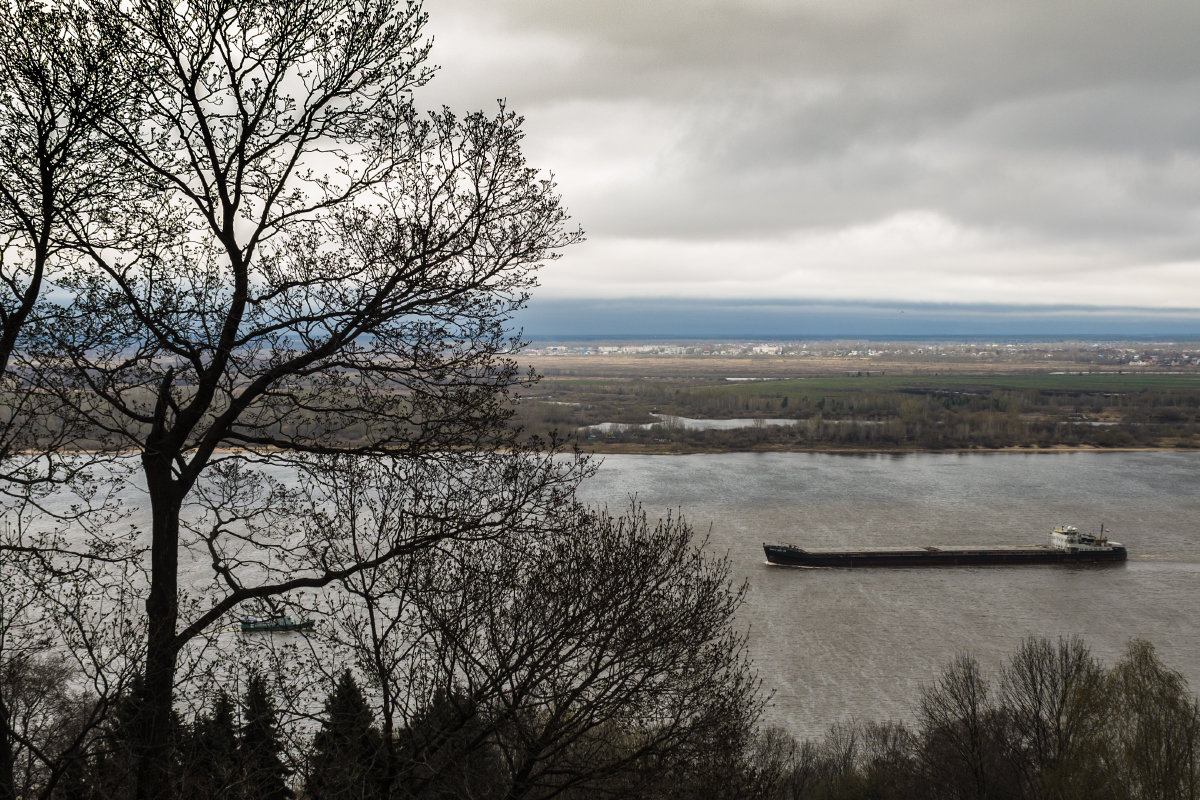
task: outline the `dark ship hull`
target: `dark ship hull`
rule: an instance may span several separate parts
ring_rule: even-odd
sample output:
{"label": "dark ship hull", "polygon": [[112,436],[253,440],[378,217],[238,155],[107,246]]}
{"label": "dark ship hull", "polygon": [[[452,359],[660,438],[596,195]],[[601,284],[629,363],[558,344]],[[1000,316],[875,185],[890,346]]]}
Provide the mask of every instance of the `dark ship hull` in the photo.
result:
{"label": "dark ship hull", "polygon": [[311,630],[314,626],[314,620],[295,620],[287,616],[264,618],[249,618],[240,620],[240,629],[242,633],[255,632],[290,632]]}
{"label": "dark ship hull", "polygon": [[1122,562],[1127,559],[1126,547],[1117,544],[1102,550],[1068,550],[1042,545],[998,547],[978,546],[974,547],[958,546],[914,548],[884,548],[872,550],[806,550],[789,545],[763,545],[768,562],[778,565],[813,567],[907,567],[986,565],[1021,565],[1079,563],[1109,563]]}

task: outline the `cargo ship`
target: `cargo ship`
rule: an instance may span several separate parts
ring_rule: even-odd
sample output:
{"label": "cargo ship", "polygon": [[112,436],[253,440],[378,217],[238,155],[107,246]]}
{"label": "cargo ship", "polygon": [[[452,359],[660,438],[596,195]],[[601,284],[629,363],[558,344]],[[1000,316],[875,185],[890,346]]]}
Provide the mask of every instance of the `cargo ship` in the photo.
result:
{"label": "cargo ship", "polygon": [[297,620],[285,615],[274,615],[266,618],[250,617],[239,620],[241,632],[290,632],[311,630],[314,626],[314,621],[309,619]]}
{"label": "cargo ship", "polygon": [[1108,540],[1105,528],[1101,525],[1099,534],[1081,533],[1075,526],[1065,525],[1054,529],[1045,545],[988,546],[970,545],[877,548],[868,550],[848,549],[803,549],[789,544],[773,545],[764,543],[767,562],[778,565],[810,567],[884,567],[962,565],[1013,565],[1124,562],[1128,552],[1122,544]]}

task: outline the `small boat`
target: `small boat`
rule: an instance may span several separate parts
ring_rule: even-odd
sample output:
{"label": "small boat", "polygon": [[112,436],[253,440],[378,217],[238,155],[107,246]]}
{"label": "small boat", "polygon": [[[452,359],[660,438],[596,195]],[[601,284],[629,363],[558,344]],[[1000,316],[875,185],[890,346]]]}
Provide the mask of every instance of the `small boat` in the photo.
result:
{"label": "small boat", "polygon": [[242,632],[282,632],[303,631],[312,629],[315,623],[312,619],[296,620],[286,615],[277,615],[265,618],[251,617],[240,619],[240,628]]}
{"label": "small boat", "polygon": [[1047,545],[1021,545],[999,546],[978,545],[918,546],[863,549],[804,549],[791,545],[763,544],[768,563],[789,566],[820,567],[875,567],[958,565],[1020,565],[1074,563],[1118,563],[1127,560],[1127,550],[1121,543],[1110,541],[1102,524],[1099,534],[1081,533],[1075,526],[1066,525],[1053,529]]}

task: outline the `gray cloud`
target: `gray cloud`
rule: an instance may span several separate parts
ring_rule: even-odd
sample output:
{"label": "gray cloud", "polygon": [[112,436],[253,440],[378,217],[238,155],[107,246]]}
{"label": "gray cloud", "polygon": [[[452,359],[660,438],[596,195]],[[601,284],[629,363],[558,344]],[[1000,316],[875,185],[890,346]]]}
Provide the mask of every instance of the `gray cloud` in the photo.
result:
{"label": "gray cloud", "polygon": [[[568,203],[593,238],[644,262],[641,272],[622,276],[633,294],[660,278],[634,249],[637,242],[760,243],[755,257],[777,264],[769,273],[780,279],[796,269],[789,259],[796,236],[831,237],[874,226],[880,230],[847,273],[846,297],[868,285],[884,297],[909,240],[889,239],[890,219],[932,214],[959,233],[963,246],[937,241],[938,260],[957,259],[966,272],[1015,269],[1028,274],[1033,294],[1069,287],[1067,264],[1086,264],[1109,277],[1093,299],[1120,298],[1122,280],[1139,281],[1148,267],[1163,281],[1160,306],[1200,304],[1200,103],[1200,58],[1195,57],[1200,8],[1195,2],[1083,0],[966,3],[941,0],[762,0],[734,3],[700,0],[565,2],[558,0],[442,0],[429,8],[443,74],[429,87],[430,98],[475,107],[503,95],[529,118],[529,154],[556,171]],[[578,276],[553,281],[558,292],[587,291],[608,277],[592,273],[604,265],[582,258]],[[691,251],[656,248],[666,274],[679,275]],[[942,272],[912,267],[893,291],[913,291],[914,282],[941,280]],[[695,280],[680,285],[681,295],[721,281],[696,266]],[[776,290],[798,294],[804,285],[780,286]]]}
{"label": "gray cloud", "polygon": [[895,337],[991,336],[1060,337],[1172,337],[1192,341],[1200,331],[1200,308],[1166,313],[1154,308],[1115,308],[1101,310],[1075,306],[1049,307],[1032,312],[1028,307],[986,304],[938,305],[781,302],[733,303],[676,300],[668,298],[600,302],[585,300],[535,302],[519,318],[528,337],[545,341],[568,339],[574,336],[647,336],[666,337],[683,332],[697,336],[805,338],[809,337]]}

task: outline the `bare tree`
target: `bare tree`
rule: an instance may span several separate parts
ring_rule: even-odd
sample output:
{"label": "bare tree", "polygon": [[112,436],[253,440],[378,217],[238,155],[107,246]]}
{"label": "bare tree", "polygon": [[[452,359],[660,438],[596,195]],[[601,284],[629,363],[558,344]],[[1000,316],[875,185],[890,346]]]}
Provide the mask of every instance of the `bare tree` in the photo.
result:
{"label": "bare tree", "polygon": [[120,109],[126,100],[127,85],[115,79],[112,60],[119,44],[98,29],[82,6],[74,1],[49,5],[33,0],[8,0],[0,17],[0,399],[0,466],[3,476],[0,491],[21,495],[42,484],[60,483],[80,469],[74,460],[48,460],[43,456],[69,446],[75,433],[51,396],[34,390],[25,372],[13,369],[21,359],[40,298],[74,259],[71,231],[114,199],[116,174],[111,157],[113,146],[96,126],[99,119]]}
{"label": "bare tree", "polygon": [[668,797],[677,795],[681,782],[664,783],[664,776],[689,773],[688,785],[716,787],[733,782],[748,751],[761,704],[734,618],[743,591],[730,584],[727,561],[706,555],[687,524],[675,518],[652,524],[638,509],[618,518],[559,499],[505,537],[451,542],[416,559],[355,575],[331,649],[351,654],[332,663],[354,663],[374,689],[387,742],[394,742],[387,781],[413,797],[433,797],[456,786],[462,792],[486,770],[490,797],[539,798],[580,791],[629,796],[651,787]]}
{"label": "bare tree", "polygon": [[1130,641],[1125,656],[1109,671],[1110,713],[1108,724],[1108,771],[1116,780],[1119,797],[1140,800],[1194,800],[1200,796],[1200,704],[1189,691],[1183,676],[1163,665],[1150,642],[1135,639]]}
{"label": "bare tree", "polygon": [[56,763],[74,735],[73,727],[79,712],[75,699],[67,688],[71,673],[65,664],[41,653],[28,657],[10,653],[9,657],[0,667],[0,685],[5,699],[0,711],[4,716],[4,742],[0,746],[0,764],[4,769],[4,779],[0,794],[5,799],[40,796],[53,777],[45,767]]}
{"label": "bare tree", "polygon": [[880,799],[889,798],[907,798],[917,795],[917,741],[912,731],[902,723],[889,721],[880,723],[872,722],[863,725],[864,757],[862,768],[867,796]]}
{"label": "bare tree", "polygon": [[780,730],[772,730],[760,737],[753,755],[759,795],[778,798],[946,798],[1144,800],[1196,798],[1200,789],[1200,706],[1180,674],[1163,665],[1148,642],[1132,639],[1123,658],[1106,672],[1078,638],[1062,638],[1056,642],[1032,637],[1023,642],[1003,670],[994,694],[974,659],[965,654],[952,661],[937,682],[923,689],[919,707],[921,729],[916,737],[900,724],[841,724],[831,727],[823,739],[799,743]]}
{"label": "bare tree", "polygon": [[[112,201],[117,173],[110,157],[114,148],[98,127],[97,121],[123,107],[129,86],[116,78],[112,60],[120,45],[98,28],[82,4],[9,0],[0,14],[0,516],[0,703],[0,797],[37,796],[52,791],[68,760],[76,756],[127,675],[115,654],[130,655],[126,637],[98,624],[97,609],[110,610],[129,565],[129,538],[120,535],[94,536],[99,526],[112,521],[110,470],[99,470],[95,454],[71,453],[80,433],[75,420],[50,392],[40,390],[29,378],[40,366],[29,358],[28,345],[39,316],[39,302],[76,259],[72,232]],[[77,692],[50,685],[68,675]]]}
{"label": "bare tree", "polygon": [[[444,562],[460,560],[450,543],[535,540],[568,508],[578,480],[590,470],[585,461],[557,456],[553,451],[513,449],[501,454],[459,452],[425,460],[325,459],[326,470],[309,470],[302,489],[309,512],[309,547],[323,547],[322,558],[339,563],[363,563],[371,567],[345,575],[336,592],[326,591],[316,602],[317,615],[330,622],[309,639],[339,656],[331,658],[318,653],[314,666],[356,663],[378,703],[386,758],[379,776],[385,787],[395,782],[398,768],[395,744],[398,730],[426,712],[434,697],[446,697],[453,687],[434,669],[437,638],[426,611],[434,596],[464,591],[450,581]],[[380,548],[394,547],[406,542],[405,558],[379,560]],[[336,667],[327,669],[326,682],[331,683],[340,677]]]}
{"label": "bare tree", "polygon": [[1011,776],[1003,761],[1008,753],[1004,714],[994,704],[990,686],[973,655],[961,654],[952,660],[936,683],[922,689],[919,707],[919,717],[923,750],[921,754],[923,775],[932,796],[978,800],[1011,796]]}
{"label": "bare tree", "polygon": [[534,268],[573,239],[551,184],[526,167],[520,152],[521,119],[503,108],[495,115],[418,114],[411,95],[429,79],[423,13],[418,2],[323,0],[192,0],[179,4],[95,1],[92,20],[115,41],[116,72],[139,101],[103,114],[95,128],[114,147],[130,193],[74,229],[73,247],[86,254],[88,264],[60,282],[72,299],[43,329],[35,354],[46,368],[42,386],[84,419],[99,446],[138,451],[151,505],[143,714],[137,726],[141,797],[166,797],[170,791],[166,768],[176,659],[185,644],[241,602],[340,580],[356,564],[289,581],[240,586],[204,610],[180,620],[181,509],[204,475],[229,447],[413,457],[435,452],[495,450],[508,413],[507,390],[524,379],[508,356],[519,342],[505,328],[511,312],[524,302]]}
{"label": "bare tree", "polygon": [[753,796],[782,800],[803,800],[821,780],[818,747],[812,740],[799,741],[782,727],[772,727],[767,729],[756,738],[751,757],[751,765],[756,784]]}
{"label": "bare tree", "polygon": [[874,800],[900,800],[925,795],[926,784],[922,783],[916,770],[920,743],[909,728],[898,722],[843,722],[831,726],[820,741],[810,740],[799,742],[781,729],[770,729],[758,737],[751,755],[751,783],[737,797],[759,797],[782,800],[804,800],[808,798],[870,798]]}
{"label": "bare tree", "polygon": [[1024,640],[1001,674],[999,693],[1016,737],[1017,762],[1022,768],[1027,796],[1041,798],[1097,798],[1103,796],[1105,784],[1100,766],[1106,703],[1105,670],[1079,638],[1060,639],[1056,645],[1043,638],[1032,637]]}
{"label": "bare tree", "polygon": [[111,71],[112,42],[95,37],[81,6],[68,3],[52,7],[28,0],[10,0],[0,21],[0,279],[0,374],[6,372],[17,343],[60,254],[67,228],[110,196],[111,170],[103,162],[109,146],[95,124],[99,117],[116,109],[122,101]]}
{"label": "bare tree", "polygon": [[[0,609],[0,797],[50,798],[71,766],[83,760],[97,730],[104,725],[113,706],[128,691],[140,669],[144,629],[134,612],[135,587],[139,580],[129,541],[115,533],[105,548],[65,543],[61,533],[28,535],[13,534],[7,519],[0,541],[22,542],[0,556],[0,575],[3,579]],[[16,515],[18,525],[30,517]],[[40,547],[24,546],[34,540]]]}
{"label": "bare tree", "polygon": [[651,524],[639,508],[619,517],[575,506],[536,540],[493,542],[470,547],[457,570],[470,589],[457,597],[432,593],[429,615],[445,638],[440,649],[442,674],[459,676],[462,691],[482,708],[507,775],[505,797],[549,797],[579,786],[604,787],[607,780],[628,794],[641,769],[656,779],[686,768],[702,773],[720,752],[723,771],[739,756],[758,715],[757,682],[746,663],[744,639],[732,622],[744,591],[730,584],[728,562],[705,555],[687,523],[675,517]]}

